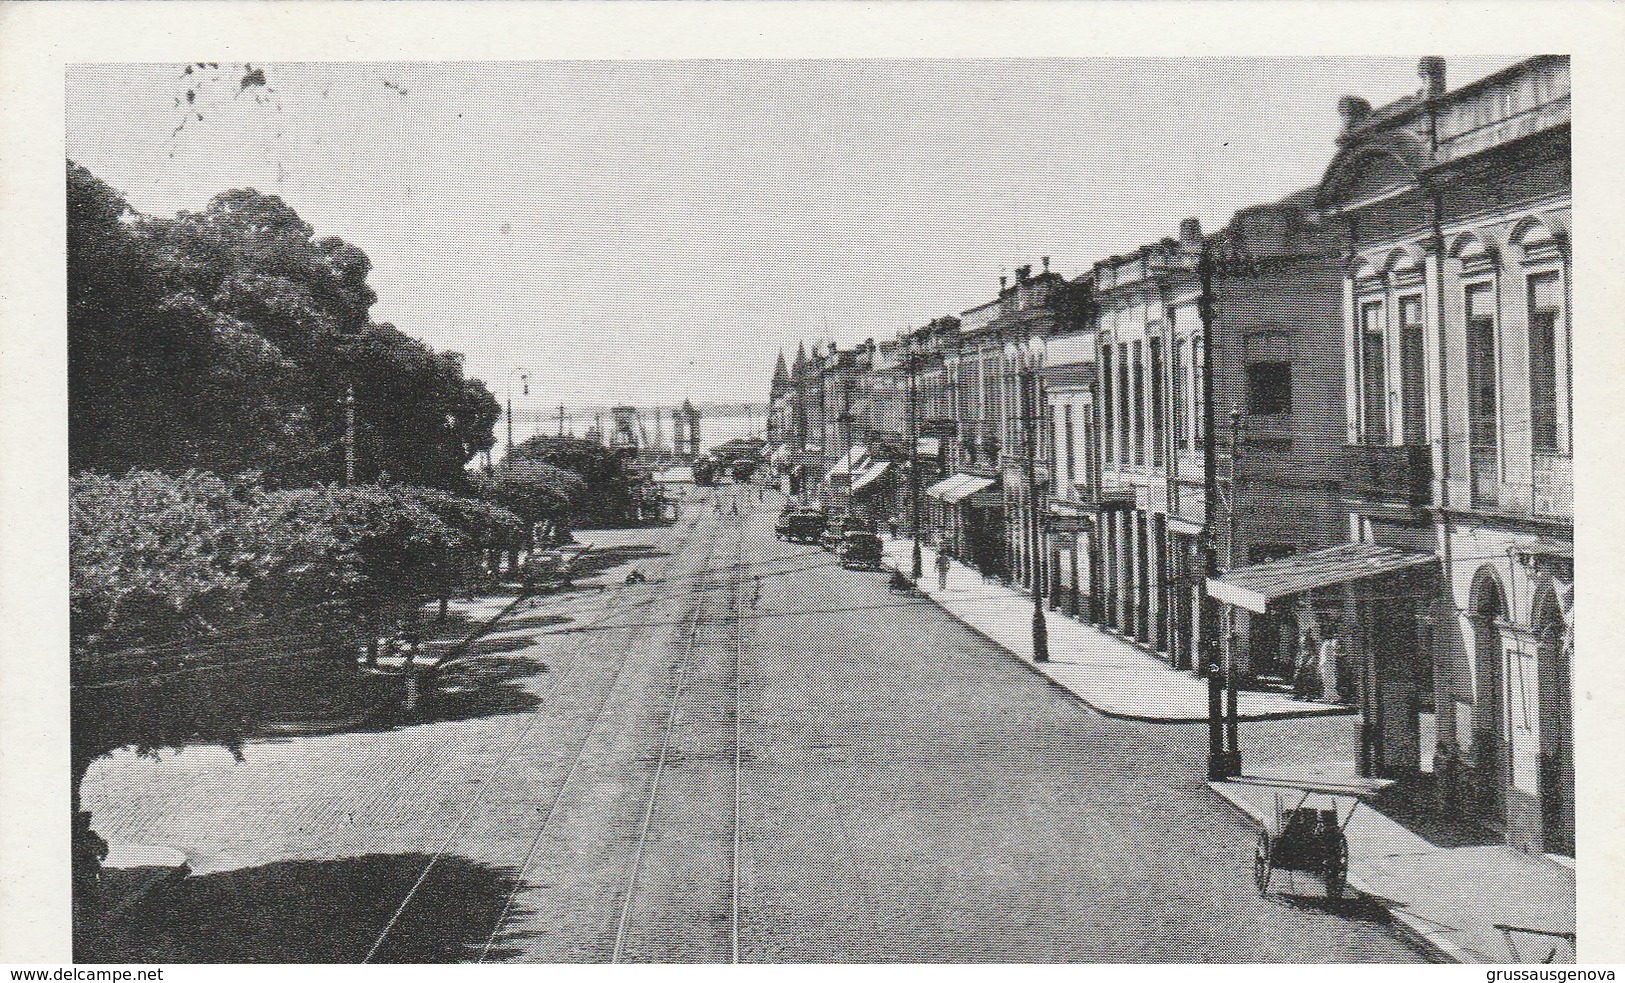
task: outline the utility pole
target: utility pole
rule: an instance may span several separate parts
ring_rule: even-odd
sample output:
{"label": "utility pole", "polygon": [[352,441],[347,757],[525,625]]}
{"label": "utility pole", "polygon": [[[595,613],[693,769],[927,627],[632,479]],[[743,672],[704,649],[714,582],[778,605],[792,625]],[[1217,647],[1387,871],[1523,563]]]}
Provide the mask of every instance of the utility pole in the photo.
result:
{"label": "utility pole", "polygon": [[564,425],[565,409],[564,404],[560,403],[558,409],[558,425],[557,436],[561,438],[564,436]]}
{"label": "utility pole", "polygon": [[911,333],[905,342],[909,360],[909,435],[911,442],[910,485],[911,495],[911,537],[912,541],[911,574],[914,581],[918,582],[923,572],[921,537],[921,514],[919,468],[919,433],[917,398],[918,340]]}
{"label": "utility pole", "polygon": [[347,386],[345,401],[345,427],[342,440],[344,456],[344,477],[343,482],[346,487],[352,486],[355,482],[355,403],[354,384]]}
{"label": "utility pole", "polygon": [[1036,476],[1037,432],[1037,377],[1030,367],[1021,372],[1022,382],[1021,400],[1026,406],[1022,418],[1025,440],[1024,468],[1027,487],[1030,531],[1029,544],[1029,556],[1031,560],[1033,612],[1032,621],[1033,656],[1035,663],[1045,663],[1049,661],[1046,618],[1044,613],[1043,572],[1040,567],[1042,561],[1039,555],[1041,540],[1038,530],[1039,514],[1039,490]]}
{"label": "utility pole", "polygon": [[[1225,727],[1227,746],[1227,763],[1236,777],[1240,775],[1240,758],[1238,728],[1238,700],[1235,646],[1239,639],[1236,621],[1240,614],[1232,607],[1230,613],[1230,631],[1225,653],[1224,669],[1226,688]],[[1241,563],[1239,532],[1240,520],[1241,458],[1243,413],[1238,405],[1232,409],[1230,446],[1231,466],[1228,553],[1227,572],[1235,570]]]}
{"label": "utility pole", "polygon": [[1227,752],[1223,717],[1224,687],[1221,671],[1217,601],[1210,593],[1207,581],[1220,575],[1215,530],[1219,501],[1216,456],[1213,351],[1215,308],[1212,246],[1204,236],[1199,246],[1198,273],[1201,289],[1198,306],[1202,329],[1203,353],[1201,368],[1203,391],[1204,516],[1202,538],[1204,568],[1200,611],[1203,663],[1208,685],[1209,778],[1216,781],[1240,775]]}
{"label": "utility pole", "polygon": [[510,371],[508,378],[506,410],[506,427],[507,435],[505,461],[510,460],[514,451],[513,430],[513,404],[512,395],[513,381],[516,374],[522,382],[522,395],[528,395],[528,370],[523,368],[516,368]]}

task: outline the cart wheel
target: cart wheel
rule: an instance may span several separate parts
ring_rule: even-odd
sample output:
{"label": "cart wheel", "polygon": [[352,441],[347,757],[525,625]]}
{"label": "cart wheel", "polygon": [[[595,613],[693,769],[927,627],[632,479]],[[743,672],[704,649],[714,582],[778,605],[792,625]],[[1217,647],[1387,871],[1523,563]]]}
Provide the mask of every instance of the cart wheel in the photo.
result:
{"label": "cart wheel", "polygon": [[1272,872],[1272,850],[1270,838],[1268,832],[1260,832],[1255,850],[1254,866],[1255,884],[1261,894],[1268,893]]}
{"label": "cart wheel", "polygon": [[1347,840],[1340,831],[1329,843],[1330,851],[1326,859],[1325,877],[1327,898],[1341,899],[1347,880],[1348,858]]}

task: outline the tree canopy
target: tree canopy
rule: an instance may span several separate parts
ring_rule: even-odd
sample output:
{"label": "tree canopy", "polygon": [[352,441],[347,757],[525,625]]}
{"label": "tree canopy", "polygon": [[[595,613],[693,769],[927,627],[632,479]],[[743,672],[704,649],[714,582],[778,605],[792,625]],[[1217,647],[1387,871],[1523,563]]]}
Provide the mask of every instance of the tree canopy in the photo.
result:
{"label": "tree canopy", "polygon": [[504,468],[522,469],[527,462],[547,465],[574,473],[580,480],[580,486],[572,492],[571,517],[577,525],[613,525],[636,520],[638,513],[639,491],[643,478],[630,467],[635,457],[635,450],[624,447],[608,447],[596,441],[571,437],[536,436],[515,447],[510,462],[504,461]]}
{"label": "tree canopy", "polygon": [[68,206],[70,465],[74,471],[120,472],[133,468],[204,469],[220,473],[262,472],[268,482],[293,486],[342,478],[346,391],[355,391],[357,479],[364,482],[383,477],[428,486],[461,487],[466,463],[491,446],[499,405],[481,381],[465,378],[460,355],[437,351],[391,326],[369,319],[377,295],[367,282],[372,266],[364,251],[336,237],[316,239],[312,227],[278,197],[243,188],[217,194],[203,210],[160,219],[136,213],[121,194],[72,161],[67,166]]}

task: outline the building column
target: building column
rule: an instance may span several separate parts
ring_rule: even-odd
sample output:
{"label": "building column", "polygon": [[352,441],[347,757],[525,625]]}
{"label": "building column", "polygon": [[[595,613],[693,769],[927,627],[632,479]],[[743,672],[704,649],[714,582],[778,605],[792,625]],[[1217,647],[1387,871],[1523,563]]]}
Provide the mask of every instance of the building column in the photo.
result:
{"label": "building column", "polygon": [[1125,629],[1127,617],[1125,603],[1127,576],[1127,561],[1124,528],[1124,510],[1116,509],[1110,513],[1110,574],[1108,612],[1111,627],[1121,630]]}
{"label": "building column", "polygon": [[1148,571],[1150,575],[1149,609],[1150,641],[1154,648],[1167,654],[1169,648],[1167,627],[1164,606],[1166,583],[1165,517],[1151,513],[1147,515],[1150,521],[1148,559]]}

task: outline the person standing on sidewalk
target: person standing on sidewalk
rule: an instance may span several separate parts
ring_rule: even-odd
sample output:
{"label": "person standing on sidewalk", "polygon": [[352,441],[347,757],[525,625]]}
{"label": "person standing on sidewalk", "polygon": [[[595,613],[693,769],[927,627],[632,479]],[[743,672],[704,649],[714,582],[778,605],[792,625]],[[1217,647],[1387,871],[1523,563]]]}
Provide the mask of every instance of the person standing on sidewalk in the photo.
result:
{"label": "person standing on sidewalk", "polygon": [[1320,644],[1318,665],[1321,682],[1322,698],[1332,702],[1342,702],[1342,696],[1339,690],[1339,668],[1341,661],[1341,644],[1329,629],[1326,637]]}
{"label": "person standing on sidewalk", "polygon": [[1323,681],[1319,669],[1317,640],[1312,628],[1306,627],[1300,633],[1293,680],[1295,698],[1303,700],[1318,700],[1323,694]]}
{"label": "person standing on sidewalk", "polygon": [[936,557],[935,565],[938,576],[939,590],[946,590],[947,580],[950,567],[950,559],[945,551],[939,550]]}

